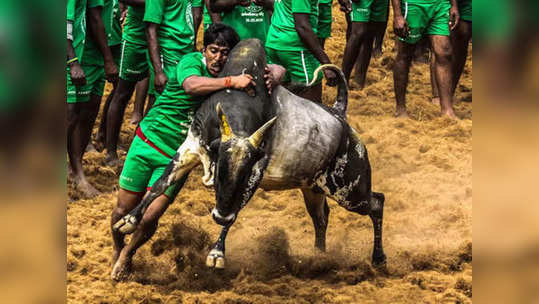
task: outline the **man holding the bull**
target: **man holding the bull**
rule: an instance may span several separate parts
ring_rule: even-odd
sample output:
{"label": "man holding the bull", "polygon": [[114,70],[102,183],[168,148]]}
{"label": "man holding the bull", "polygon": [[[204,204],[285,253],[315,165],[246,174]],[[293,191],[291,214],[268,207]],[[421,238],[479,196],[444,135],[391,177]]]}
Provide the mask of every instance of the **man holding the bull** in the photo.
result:
{"label": "man holding the bull", "polygon": [[[141,122],[136,131],[136,135],[129,150],[119,182],[118,203],[111,216],[111,226],[139,204],[147,192],[164,172],[173,155],[185,139],[195,112],[208,94],[227,88],[243,90],[254,84],[252,76],[247,74],[235,76],[217,77],[226,63],[229,51],[239,42],[239,36],[231,27],[217,23],[211,25],[205,33],[202,52],[194,52],[183,56],[167,83],[165,89],[145,118]],[[128,245],[124,244],[124,235],[120,232],[111,229],[114,243],[113,264],[111,275],[112,279],[117,280],[123,279],[129,273],[133,255],[137,249],[149,240],[156,230],[159,219],[182,187],[187,177],[168,188],[165,193],[152,202],[145,213]],[[270,90],[276,79],[280,79],[284,74],[284,69],[276,68],[271,73],[267,69],[266,82]]]}

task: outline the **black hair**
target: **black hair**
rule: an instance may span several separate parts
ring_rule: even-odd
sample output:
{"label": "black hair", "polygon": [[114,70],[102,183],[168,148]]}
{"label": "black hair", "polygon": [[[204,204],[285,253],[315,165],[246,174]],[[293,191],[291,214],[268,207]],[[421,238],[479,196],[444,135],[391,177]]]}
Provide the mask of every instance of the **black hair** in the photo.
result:
{"label": "black hair", "polygon": [[205,49],[209,44],[216,44],[220,46],[225,46],[231,49],[240,41],[239,35],[237,33],[233,28],[227,25],[220,23],[212,23],[204,33],[203,44]]}

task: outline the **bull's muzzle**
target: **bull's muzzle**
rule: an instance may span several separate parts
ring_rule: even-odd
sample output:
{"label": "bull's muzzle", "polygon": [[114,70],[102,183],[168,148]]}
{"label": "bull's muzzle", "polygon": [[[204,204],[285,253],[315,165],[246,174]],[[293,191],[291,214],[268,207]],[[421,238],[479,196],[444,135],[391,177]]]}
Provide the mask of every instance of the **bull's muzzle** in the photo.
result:
{"label": "bull's muzzle", "polygon": [[236,214],[234,213],[232,213],[227,216],[222,216],[216,208],[215,207],[212,211],[212,216],[215,222],[220,225],[225,226],[229,225],[234,222],[236,218]]}

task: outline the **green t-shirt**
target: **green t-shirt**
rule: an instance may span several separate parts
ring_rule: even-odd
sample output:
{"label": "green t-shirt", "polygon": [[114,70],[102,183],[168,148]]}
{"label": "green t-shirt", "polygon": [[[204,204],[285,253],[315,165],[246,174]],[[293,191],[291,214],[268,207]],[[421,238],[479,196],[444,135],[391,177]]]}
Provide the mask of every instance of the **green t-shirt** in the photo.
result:
{"label": "green t-shirt", "polygon": [[102,16],[105,29],[107,36],[108,45],[111,46],[117,45],[121,43],[122,36],[122,32],[120,20],[121,14],[118,0],[104,0],[104,4]]}
{"label": "green t-shirt", "polygon": [[246,7],[237,4],[230,12],[223,13],[222,22],[234,28],[238,34],[241,40],[251,38],[259,38],[264,44],[265,42],[270,23],[269,13],[262,7],[251,3],[251,5]]}
{"label": "green t-shirt", "polygon": [[142,46],[146,46],[147,42],[145,32],[145,24],[143,20],[145,9],[141,7],[128,6],[127,16],[125,21],[123,34],[122,38],[127,41],[131,43],[137,44]]}
{"label": "green t-shirt", "polygon": [[332,4],[332,1],[334,0],[319,0],[319,4]]}
{"label": "green t-shirt", "polygon": [[[93,65],[104,66],[104,61],[103,56],[96,43],[91,36],[87,38],[89,39],[86,39],[82,58],[80,62],[85,65]],[[104,5],[104,0],[87,0],[87,8],[93,8],[101,6],[102,8]]]}
{"label": "green t-shirt", "polygon": [[86,10],[87,0],[67,0],[67,9],[66,20],[73,21],[73,40],[72,42],[75,53],[79,60],[82,58],[85,43],[86,31]]}
{"label": "green t-shirt", "polygon": [[205,59],[200,52],[193,52],[183,56],[176,68],[174,75],[169,79],[163,94],[158,97],[151,109],[140,123],[141,130],[147,138],[167,154],[172,156],[186,137],[189,128],[192,122],[192,119],[196,111],[205,98],[204,96],[196,96],[187,94],[182,86],[185,79],[191,76],[213,77],[208,71],[206,66]]}
{"label": "green t-shirt", "polygon": [[172,54],[173,58],[164,58],[175,61],[179,61],[183,55],[193,51],[195,34],[194,30],[192,10],[193,4],[200,6],[200,0],[193,1],[191,0],[146,0],[145,7],[144,21],[159,24],[159,29],[157,34],[160,47],[168,50],[165,54]]}
{"label": "green t-shirt", "polygon": [[281,50],[292,51],[307,50],[295,29],[293,14],[296,13],[303,13],[310,14],[309,19],[310,24],[316,35],[318,20],[318,0],[276,0],[274,6],[274,11],[271,24],[266,40],[266,46],[274,49]]}

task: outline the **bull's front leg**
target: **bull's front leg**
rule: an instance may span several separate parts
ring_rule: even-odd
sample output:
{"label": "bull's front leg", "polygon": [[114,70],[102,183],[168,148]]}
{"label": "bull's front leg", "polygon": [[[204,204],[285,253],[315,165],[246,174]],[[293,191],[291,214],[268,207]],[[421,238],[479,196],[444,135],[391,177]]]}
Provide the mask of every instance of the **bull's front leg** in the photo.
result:
{"label": "bull's front leg", "polygon": [[134,232],[148,207],[155,199],[164,193],[166,189],[182,178],[193,168],[200,162],[198,155],[189,150],[184,150],[180,147],[179,151],[175,155],[159,179],[155,183],[149,192],[144,198],[141,203],[121,219],[114,224],[113,228],[115,231],[119,231],[125,234],[129,234]]}
{"label": "bull's front leg", "polygon": [[212,268],[221,269],[225,269],[225,243],[226,237],[230,227],[233,223],[229,224],[231,225],[223,226],[220,235],[213,248],[208,255],[206,261],[206,266]]}
{"label": "bull's front leg", "polygon": [[[208,255],[206,261],[206,265],[211,268],[221,269],[225,269],[225,244],[228,231],[235,221],[237,217],[237,214],[232,220],[232,221],[223,226],[220,235],[213,248]],[[263,173],[267,166],[270,159],[266,156],[257,162],[254,166],[245,189],[246,189],[242,196],[241,209],[245,206],[254,194],[263,178]]]}

